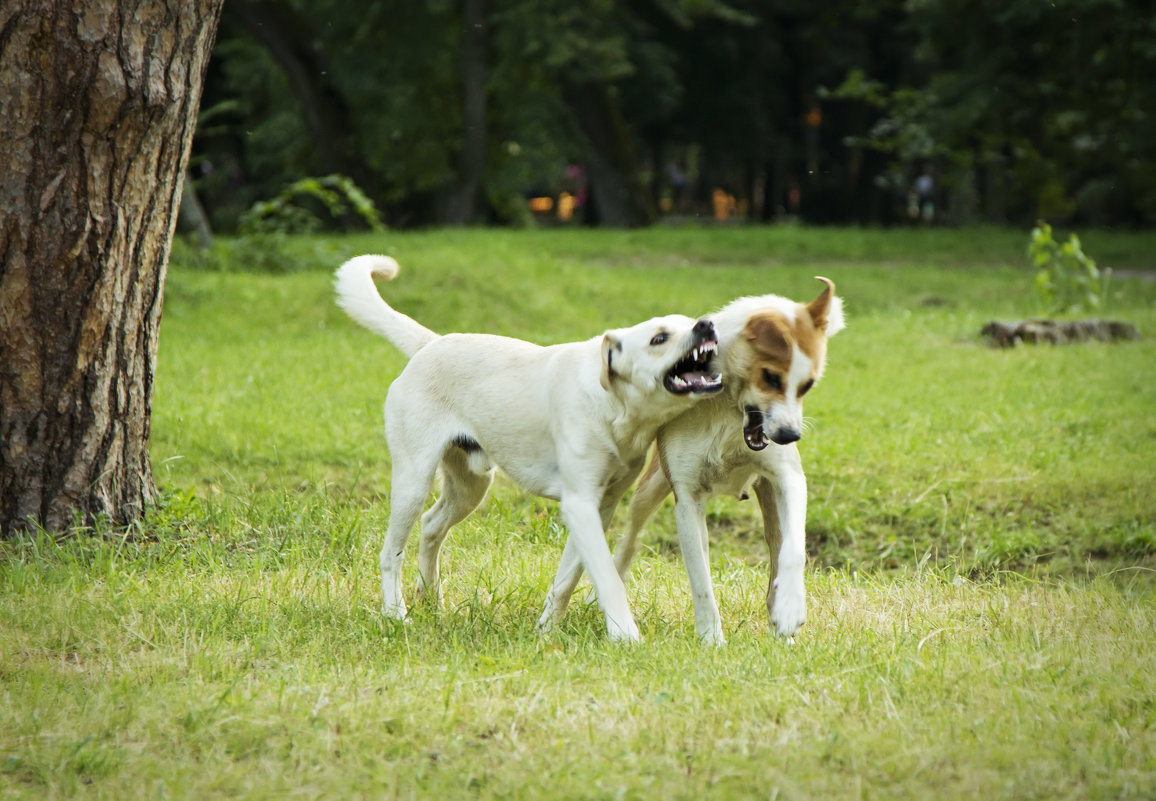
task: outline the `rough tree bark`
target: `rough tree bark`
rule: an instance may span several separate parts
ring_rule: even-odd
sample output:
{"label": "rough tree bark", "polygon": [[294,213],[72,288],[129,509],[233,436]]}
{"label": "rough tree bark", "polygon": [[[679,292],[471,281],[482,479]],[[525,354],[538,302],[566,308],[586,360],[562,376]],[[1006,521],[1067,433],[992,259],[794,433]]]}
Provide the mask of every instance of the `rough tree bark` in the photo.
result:
{"label": "rough tree bark", "polygon": [[136,519],[156,496],[148,450],[155,359],[165,271],[201,89],[222,0],[26,0],[0,5],[0,532],[7,534],[36,523],[53,531],[102,517],[119,526]]}

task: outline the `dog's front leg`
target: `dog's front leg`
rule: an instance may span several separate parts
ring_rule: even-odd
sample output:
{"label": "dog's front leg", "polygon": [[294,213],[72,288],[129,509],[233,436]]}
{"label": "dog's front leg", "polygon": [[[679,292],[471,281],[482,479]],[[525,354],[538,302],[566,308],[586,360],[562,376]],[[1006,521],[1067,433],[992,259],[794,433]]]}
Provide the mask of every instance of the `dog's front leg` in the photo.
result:
{"label": "dog's front leg", "polygon": [[[773,480],[760,479],[754,486],[764,515],[764,527],[768,513],[776,517],[781,540],[777,555],[777,570],[773,575],[773,588],[768,588],[768,599],[771,624],[782,637],[792,637],[804,623],[806,618],[806,605],[804,575],[805,561],[805,526],[807,502],[806,479],[796,450],[777,473]],[[770,546],[772,537],[768,536]]]}
{"label": "dog's front leg", "polygon": [[[581,577],[582,571],[582,563],[572,536],[568,537],[564,549],[556,576],[547,597],[543,612],[537,625],[541,631],[549,631],[562,616]],[[634,476],[630,475],[613,486],[604,494],[600,507],[600,518],[603,531],[608,529],[613,518],[614,511]],[[624,584],[626,577],[622,576]]]}
{"label": "dog's front leg", "polygon": [[[640,634],[627,600],[624,584],[618,574],[606,540],[601,521],[600,506],[596,498],[579,495],[563,495],[560,506],[563,520],[569,534],[566,550],[574,549],[591,579],[599,604],[604,614],[610,639],[620,641],[639,641]],[[559,579],[569,577],[560,570]]]}
{"label": "dog's front leg", "polygon": [[582,564],[573,536],[568,536],[555,578],[548,593],[542,614],[538,622],[538,628],[543,632],[551,630],[555,624],[561,617],[581,576]]}
{"label": "dog's front leg", "polygon": [[675,487],[675,514],[680,547],[688,575],[695,615],[695,626],[697,634],[704,643],[710,645],[721,645],[725,644],[718,607],[714,595],[709,562],[709,544],[705,518],[705,500],[683,487]]}

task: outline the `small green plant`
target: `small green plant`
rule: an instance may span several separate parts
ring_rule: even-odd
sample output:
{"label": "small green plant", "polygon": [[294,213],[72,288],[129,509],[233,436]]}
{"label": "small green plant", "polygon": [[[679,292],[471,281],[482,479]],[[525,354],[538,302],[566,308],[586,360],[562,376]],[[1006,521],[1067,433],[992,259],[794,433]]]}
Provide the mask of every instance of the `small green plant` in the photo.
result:
{"label": "small green plant", "polygon": [[1061,314],[1099,311],[1106,302],[1111,269],[1100,270],[1094,260],[1084,253],[1078,236],[1073,233],[1065,244],[1054,240],[1052,227],[1041,220],[1033,230],[1027,253],[1037,271],[1033,287],[1048,313]]}
{"label": "small green plant", "polygon": [[374,231],[382,231],[385,227],[373,202],[349,177],[335,174],[323,177],[308,177],[292,183],[271,199],[255,203],[240,219],[238,231],[243,235],[316,233],[325,227],[325,223],[316,211],[321,208],[335,222],[351,217],[362,222]]}
{"label": "small green plant", "polygon": [[333,247],[324,244],[310,245],[291,241],[292,235],[317,233],[328,227],[349,227],[361,223],[377,233],[386,229],[373,202],[349,177],[339,175],[305,178],[290,184],[272,199],[255,203],[239,220],[237,238],[218,241],[208,249],[195,248],[178,238],[174,241],[170,261],[192,268],[204,270],[285,273],[314,268],[319,264],[330,264],[341,260]]}

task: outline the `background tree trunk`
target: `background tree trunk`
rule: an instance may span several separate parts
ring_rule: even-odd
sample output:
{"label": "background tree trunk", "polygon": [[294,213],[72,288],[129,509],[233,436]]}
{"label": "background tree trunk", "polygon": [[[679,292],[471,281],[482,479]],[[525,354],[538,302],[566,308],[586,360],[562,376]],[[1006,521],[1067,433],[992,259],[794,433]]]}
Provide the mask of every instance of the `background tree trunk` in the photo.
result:
{"label": "background tree trunk", "polygon": [[212,247],[213,241],[212,227],[208,216],[199,198],[191,175],[186,171],[183,177],[181,197],[179,207],[177,223],[177,229],[179,233],[191,235],[196,246],[203,251]]}
{"label": "background tree trunk", "polygon": [[165,271],[201,89],[222,0],[29,0],[5,3],[0,11],[0,310],[0,532],[9,533],[34,523],[54,531],[102,517],[119,526],[137,518],[155,495],[148,450],[155,359]]}
{"label": "background tree trunk", "polygon": [[645,187],[639,178],[640,168],[633,149],[631,133],[609,88],[599,83],[587,82],[576,83],[565,82],[564,97],[588,143],[587,160],[590,200],[596,219],[590,221],[608,227],[639,227],[653,222],[656,216]]}
{"label": "background tree trunk", "polygon": [[486,52],[487,42],[484,0],[464,0],[463,7],[463,118],[464,126],[458,180],[452,191],[447,212],[447,222],[452,225],[469,225],[477,222],[479,200],[486,158]]}
{"label": "background tree trunk", "polygon": [[359,157],[353,132],[357,127],[339,90],[331,81],[331,73],[321,39],[305,17],[288,4],[269,0],[230,0],[226,11],[227,19],[234,20],[246,29],[253,38],[265,47],[284,73],[294,94],[301,103],[323,170],[327,173],[347,176],[373,198],[378,194],[377,181],[364,167]]}

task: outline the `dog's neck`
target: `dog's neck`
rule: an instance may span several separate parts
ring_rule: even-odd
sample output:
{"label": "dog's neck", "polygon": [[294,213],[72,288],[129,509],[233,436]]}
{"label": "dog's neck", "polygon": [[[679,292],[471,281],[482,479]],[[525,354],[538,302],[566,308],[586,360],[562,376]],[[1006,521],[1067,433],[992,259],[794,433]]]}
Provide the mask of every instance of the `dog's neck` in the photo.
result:
{"label": "dog's neck", "polygon": [[673,405],[668,414],[655,414],[655,404],[624,400],[613,392],[606,392],[608,414],[604,419],[606,432],[613,443],[619,459],[624,463],[630,463],[644,457],[656,437],[661,426],[678,415],[682,410]]}

